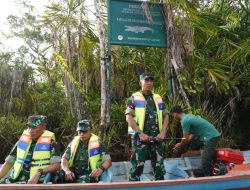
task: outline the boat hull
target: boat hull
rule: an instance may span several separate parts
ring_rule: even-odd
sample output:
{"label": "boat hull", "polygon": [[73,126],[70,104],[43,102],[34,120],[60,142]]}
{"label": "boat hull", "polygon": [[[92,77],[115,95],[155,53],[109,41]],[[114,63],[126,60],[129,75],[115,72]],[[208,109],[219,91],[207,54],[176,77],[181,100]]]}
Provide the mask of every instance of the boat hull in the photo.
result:
{"label": "boat hull", "polygon": [[40,184],[32,185],[28,185],[24,184],[20,185],[13,184],[9,185],[0,185],[0,190],[10,190],[17,189],[33,190],[37,189],[44,190],[54,189],[69,190],[95,190],[99,189],[104,190],[132,189],[141,190],[183,190],[217,190],[240,189],[250,189],[250,174],[249,172],[246,174],[231,175],[225,176],[211,177],[193,178],[182,180],[161,181],[139,182],[120,182],[110,183],[80,184],[61,184],[39,185]]}

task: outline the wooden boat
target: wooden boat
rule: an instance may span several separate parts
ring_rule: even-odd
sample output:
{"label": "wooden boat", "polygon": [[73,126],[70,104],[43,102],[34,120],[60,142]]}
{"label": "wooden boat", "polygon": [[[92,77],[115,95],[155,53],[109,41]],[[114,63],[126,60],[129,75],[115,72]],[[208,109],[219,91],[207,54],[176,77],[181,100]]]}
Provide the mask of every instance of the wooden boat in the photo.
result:
{"label": "wooden boat", "polygon": [[[113,182],[109,183],[75,184],[39,184],[33,185],[21,184],[23,185],[14,184],[0,185],[0,190],[14,190],[23,189],[30,190],[37,189],[46,190],[50,189],[75,190],[75,189],[82,190],[91,190],[95,189],[108,190],[125,189],[148,190],[192,190],[231,190],[235,189],[243,190],[250,189],[250,151],[243,151],[244,159],[245,159],[244,163],[240,165],[236,165],[228,174],[222,176],[202,177],[188,177],[184,179],[180,179],[176,176],[177,179],[170,179],[171,174],[166,174],[165,178],[169,178],[168,180],[158,181],[151,181],[152,173],[150,167],[150,162],[146,162],[143,176],[146,181],[134,182],[128,182],[129,162],[117,162],[113,163],[111,170],[113,174]],[[176,158],[166,159],[165,162],[170,165],[175,165],[181,168],[189,173],[189,175],[193,175],[193,172],[200,169],[200,157],[185,157],[183,158]]]}

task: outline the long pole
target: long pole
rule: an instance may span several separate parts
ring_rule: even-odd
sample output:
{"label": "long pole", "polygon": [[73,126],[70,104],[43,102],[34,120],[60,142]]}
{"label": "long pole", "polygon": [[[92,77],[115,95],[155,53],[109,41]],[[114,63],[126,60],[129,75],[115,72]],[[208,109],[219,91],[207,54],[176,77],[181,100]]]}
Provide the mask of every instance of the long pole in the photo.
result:
{"label": "long pole", "polygon": [[106,67],[105,48],[105,36],[104,25],[103,21],[101,17],[101,8],[99,2],[99,0],[94,0],[94,2],[96,13],[96,17],[98,24],[99,41],[100,45],[100,63],[101,81],[101,125],[100,123],[101,128],[100,132],[102,136],[107,126],[107,122],[106,118],[107,112],[107,98],[106,81],[107,83],[106,76]]}

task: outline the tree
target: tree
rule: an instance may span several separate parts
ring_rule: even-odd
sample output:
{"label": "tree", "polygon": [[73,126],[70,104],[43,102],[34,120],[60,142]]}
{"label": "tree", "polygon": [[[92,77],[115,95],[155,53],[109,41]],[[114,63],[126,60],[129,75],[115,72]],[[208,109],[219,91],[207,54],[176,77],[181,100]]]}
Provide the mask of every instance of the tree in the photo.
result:
{"label": "tree", "polygon": [[102,135],[103,133],[107,128],[110,124],[110,106],[109,108],[110,100],[110,93],[107,81],[108,76],[110,76],[109,69],[108,67],[107,69],[107,61],[106,56],[107,58],[106,52],[109,51],[105,48],[106,40],[107,42],[104,20],[101,14],[102,10],[101,2],[97,0],[94,1],[96,13],[96,17],[98,24],[99,41],[100,47],[100,63],[101,83],[101,131]]}

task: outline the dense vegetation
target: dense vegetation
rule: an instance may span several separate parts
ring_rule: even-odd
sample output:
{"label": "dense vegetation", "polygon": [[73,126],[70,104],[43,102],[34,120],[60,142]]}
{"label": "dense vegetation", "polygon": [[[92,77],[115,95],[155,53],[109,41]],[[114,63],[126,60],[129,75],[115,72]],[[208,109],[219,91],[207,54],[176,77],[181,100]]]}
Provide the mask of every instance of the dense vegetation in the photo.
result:
{"label": "dense vegetation", "polygon": [[[5,38],[19,37],[25,42],[17,51],[6,50],[1,42],[0,58],[0,142],[3,146],[1,161],[3,160],[24,129],[28,116],[32,114],[42,114],[48,117],[48,129],[55,132],[59,141],[66,145],[74,134],[77,120],[83,118],[92,119],[97,134],[103,128],[102,135],[115,161],[116,160],[128,159],[130,145],[124,113],[127,98],[135,91],[139,89],[138,80],[139,74],[144,71],[151,71],[155,76],[155,91],[162,95],[168,108],[175,104],[180,104],[188,111],[202,116],[213,122],[222,133],[221,146],[249,149],[250,95],[250,4],[248,0],[221,0],[211,1],[165,0],[160,2],[169,4],[174,13],[174,32],[183,64],[179,67],[179,72],[175,72],[168,60],[169,49],[138,47],[112,46],[111,57],[111,69],[106,65],[107,77],[112,75],[112,87],[107,97],[111,102],[111,120],[105,123],[101,122],[101,83],[103,79],[100,70],[100,37],[96,31],[97,23],[88,16],[89,9],[83,0],[52,0],[42,15],[37,15],[34,7],[26,1],[20,1],[18,5],[22,7],[22,17],[11,15],[6,19],[11,29]],[[106,22],[106,1],[96,1],[102,20]],[[172,122],[169,132],[173,137],[177,134],[176,123]],[[180,85],[183,85],[184,90],[188,97],[191,106],[188,106],[181,92]],[[169,142],[165,148],[169,151],[174,142]],[[173,88],[167,88],[171,82]],[[107,79],[107,89],[109,83]]]}

